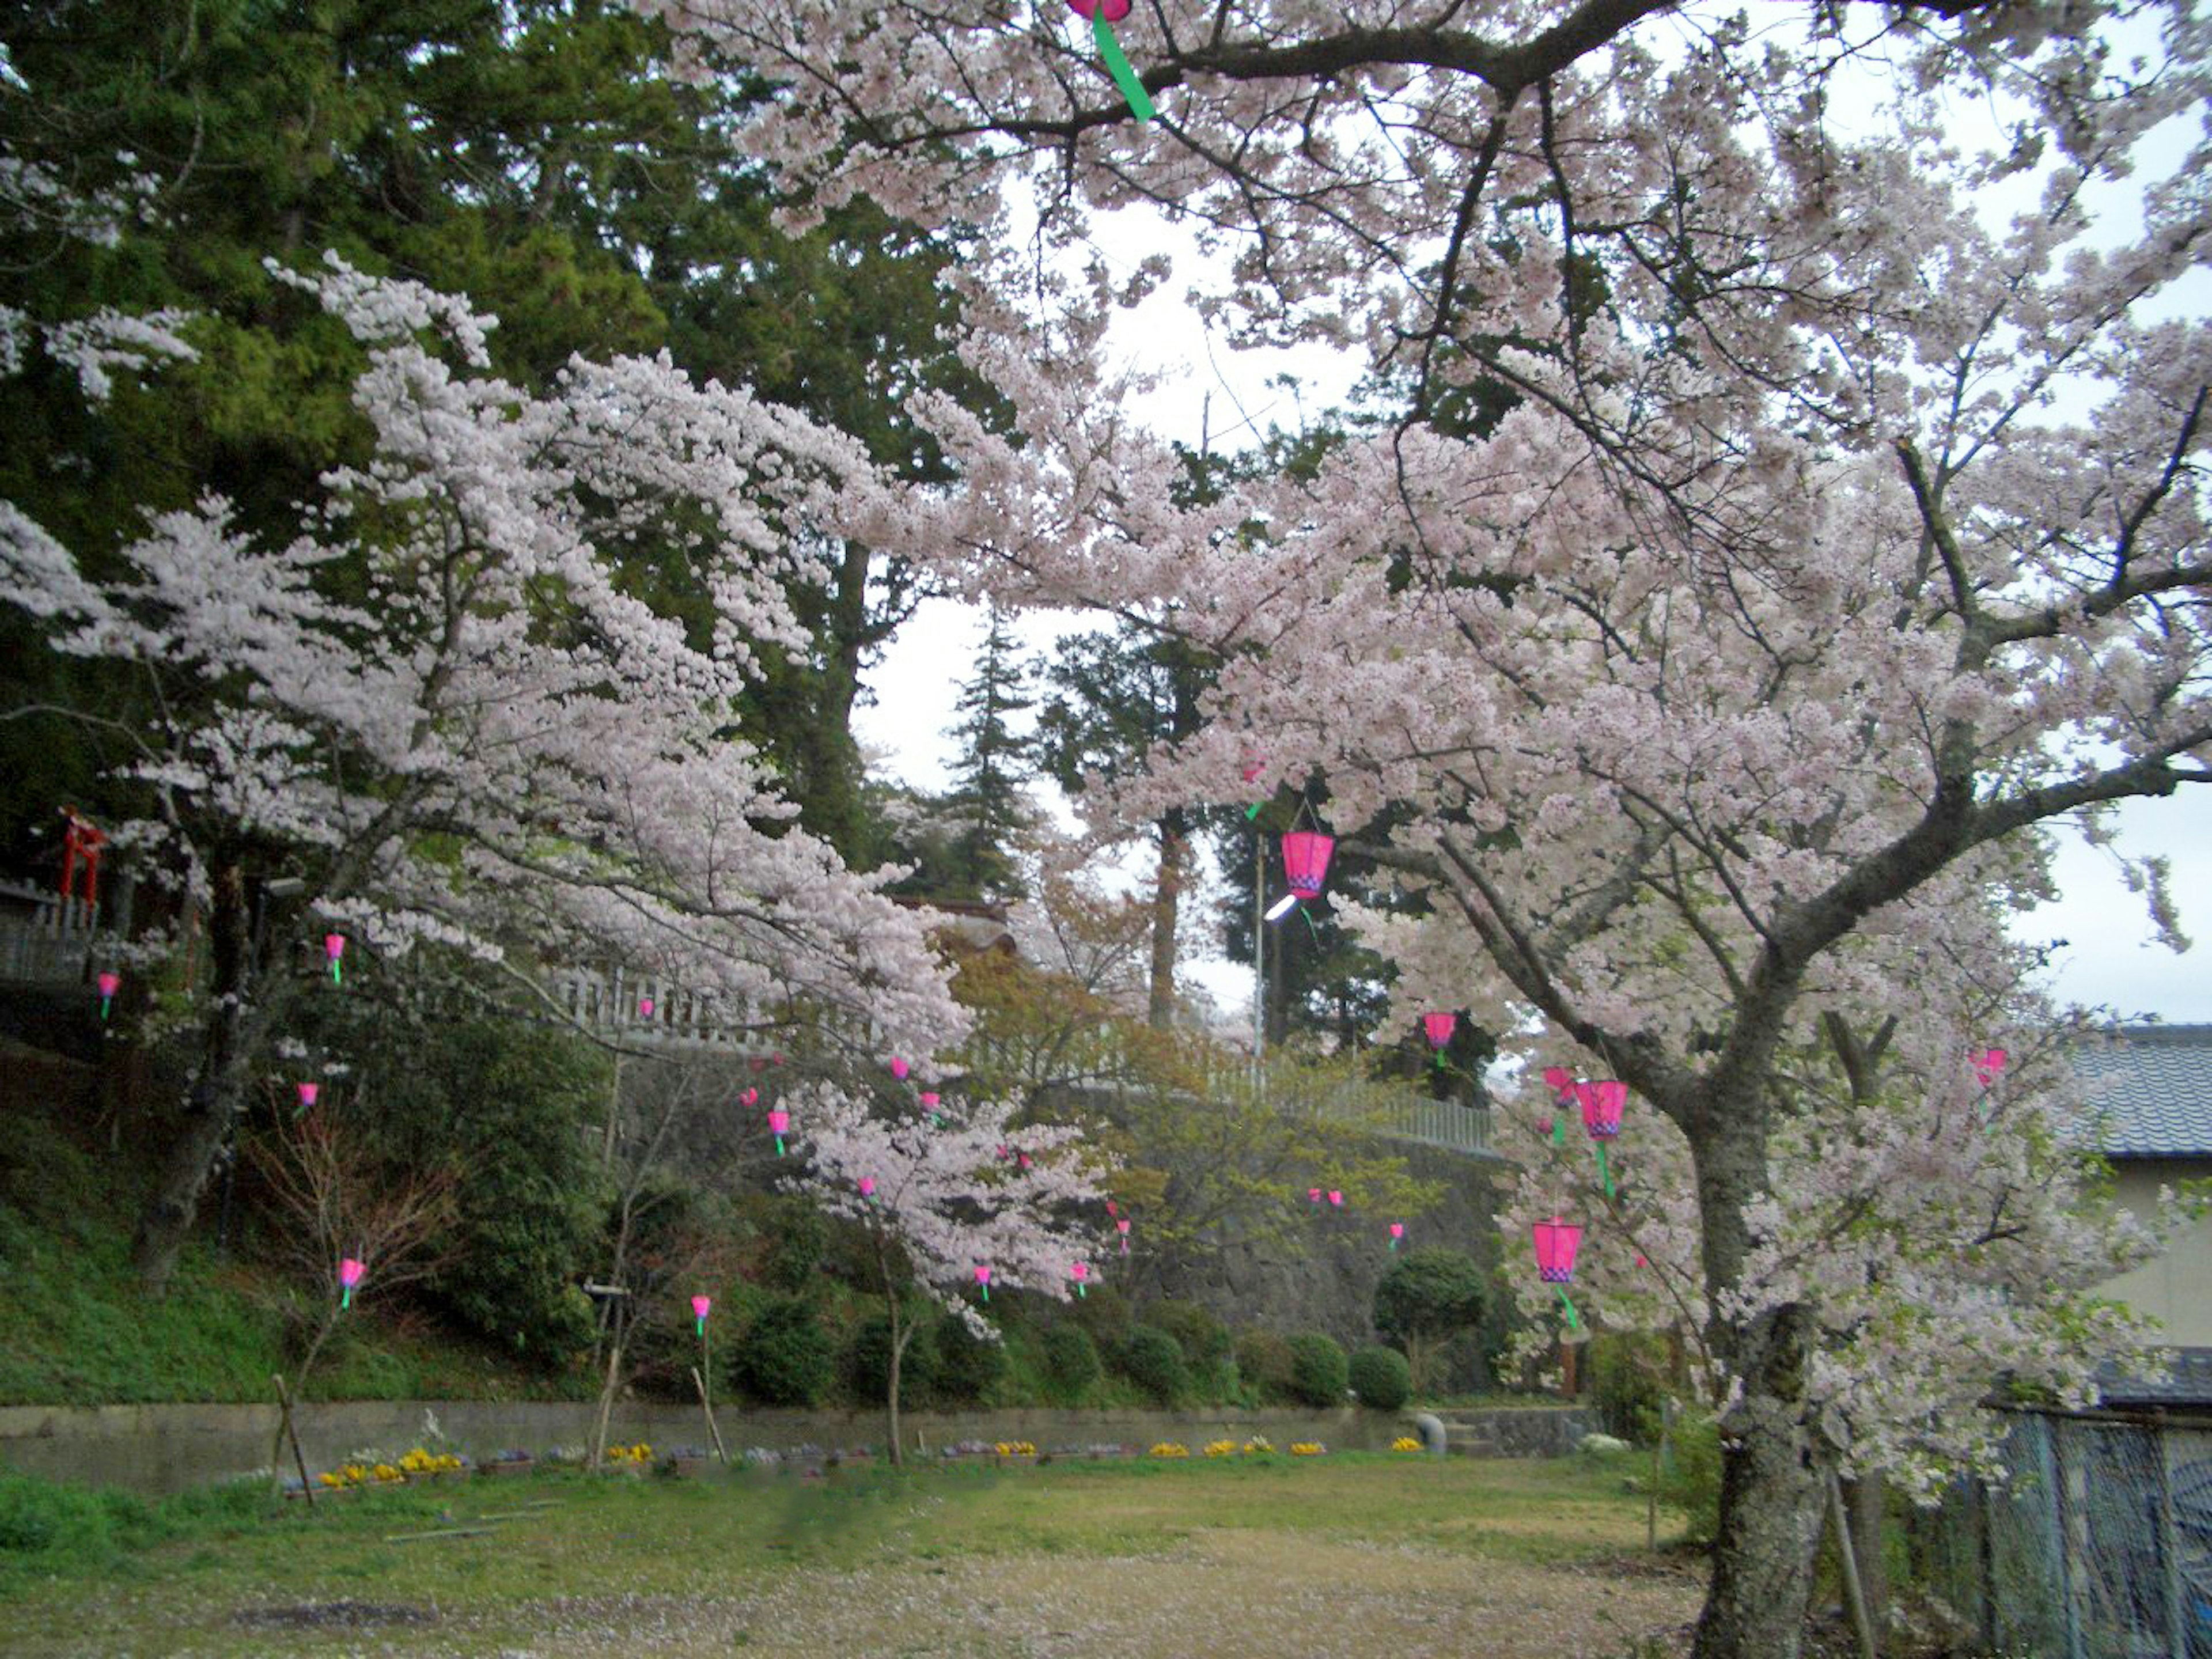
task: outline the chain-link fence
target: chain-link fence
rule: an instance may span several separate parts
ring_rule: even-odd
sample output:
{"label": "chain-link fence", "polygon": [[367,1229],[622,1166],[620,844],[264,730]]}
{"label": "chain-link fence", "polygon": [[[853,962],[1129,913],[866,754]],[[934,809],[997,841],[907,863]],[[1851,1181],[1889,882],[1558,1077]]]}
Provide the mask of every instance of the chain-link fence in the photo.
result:
{"label": "chain-link fence", "polygon": [[2212,1659],[2212,1418],[2165,1419],[2014,1413],[2003,1454],[2010,1479],[1996,1486],[1962,1477],[1937,1510],[1915,1526],[1917,1566],[1924,1586],[1977,1631],[1988,1654],[2053,1659]]}

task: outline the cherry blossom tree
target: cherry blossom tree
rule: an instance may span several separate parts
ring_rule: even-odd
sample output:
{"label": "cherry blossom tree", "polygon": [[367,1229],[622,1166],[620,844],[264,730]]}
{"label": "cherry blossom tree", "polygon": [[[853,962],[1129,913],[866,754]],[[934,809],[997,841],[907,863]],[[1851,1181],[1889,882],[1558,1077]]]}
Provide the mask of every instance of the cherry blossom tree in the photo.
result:
{"label": "cherry blossom tree", "polygon": [[[937,411],[964,486],[943,508],[946,571],[1000,598],[1141,609],[1225,661],[1205,727],[1117,791],[1124,823],[1237,794],[1243,756],[1326,784],[1333,820],[1430,903],[1426,921],[1368,920],[1409,988],[1503,1031],[1540,1018],[1551,1061],[1619,1078],[1680,1136],[1671,1248],[1723,1391],[1723,1510],[1700,1659],[1796,1653],[1826,1471],[1841,1458],[1899,1456],[1996,1364],[2078,1379],[2100,1330],[2060,1311],[2121,1242],[2073,1218],[2063,1151],[2086,1127],[2032,1076],[2017,1091],[2021,1136],[1965,1129],[1961,1057],[2032,1010],[1953,994],[2011,980],[1998,915],[2044,890],[2050,825],[2212,779],[2202,463],[2212,342],[2181,297],[2212,246],[2205,21],[2186,6],[1823,5],[1731,14],[1640,0],[1310,8],[1281,0],[1133,13],[1118,32],[1160,112],[1140,128],[1074,28],[1042,9],[830,6],[826,0],[640,0],[784,82],[747,139],[817,207],[865,192],[902,213],[1016,229],[971,267],[969,359],[1021,413],[1007,440]],[[1156,258],[1125,289],[1077,257],[1113,210],[1144,202],[1197,228],[1228,273],[1194,300],[1235,340],[1334,343],[1367,354],[1380,416],[1316,470],[1179,505],[1172,453],[1134,428],[1098,366],[1103,312],[1164,277]],[[2156,915],[2172,932],[2156,867],[2138,868]]]}
{"label": "cherry blossom tree", "polygon": [[[899,541],[893,505],[856,445],[735,389],[691,384],[665,360],[574,361],[550,393],[533,397],[484,370],[485,317],[413,283],[371,278],[332,258],[318,276],[291,280],[350,329],[367,351],[356,395],[371,459],[331,473],[289,537],[247,535],[221,497],[160,515],[125,547],[71,550],[18,510],[0,502],[0,596],[43,622],[56,652],[128,665],[145,717],[58,710],[108,727],[147,811],[114,837],[208,907],[213,972],[191,1103],[139,1229],[137,1265],[151,1287],[164,1285],[216,1155],[296,1000],[315,989],[324,931],[341,932],[395,965],[425,940],[459,948],[530,996],[546,965],[614,962],[660,976],[714,1002],[730,1026],[816,1022],[927,1054],[963,1030],[921,921],[792,823],[793,810],[741,732],[739,705],[765,642],[802,645],[788,591],[822,576],[827,548],[845,534]],[[686,626],[629,596],[617,556],[644,550],[684,568],[712,609]]]}
{"label": "cherry blossom tree", "polygon": [[902,1462],[899,1400],[902,1361],[917,1328],[905,1301],[916,1290],[957,1314],[976,1337],[997,1341],[998,1331],[983,1310],[987,1292],[1024,1291],[1066,1301],[1076,1294],[1079,1268],[1089,1283],[1103,1277],[1101,1234],[1109,1160],[1085,1147],[1082,1131],[1071,1126],[1018,1121],[1018,1104],[965,1097],[933,1108],[915,1095],[878,1103],[819,1082],[787,1096],[808,1167],[793,1183],[816,1199],[825,1211],[865,1227],[873,1248],[891,1334],[886,1407],[891,1461]]}

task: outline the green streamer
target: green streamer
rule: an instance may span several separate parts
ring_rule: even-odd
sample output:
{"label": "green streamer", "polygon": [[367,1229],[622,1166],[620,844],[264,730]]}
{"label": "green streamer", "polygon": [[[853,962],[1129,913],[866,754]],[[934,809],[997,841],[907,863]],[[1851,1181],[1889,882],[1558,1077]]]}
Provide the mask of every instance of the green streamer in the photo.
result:
{"label": "green streamer", "polygon": [[1552,1139],[1554,1146],[1564,1146],[1565,1135],[1565,1127],[1564,1119],[1555,1115]]}
{"label": "green streamer", "polygon": [[1554,1288],[1565,1310],[1568,1331],[1577,1332],[1581,1328],[1578,1314],[1573,1304],[1563,1287]]}
{"label": "green streamer", "polygon": [[1613,1182],[1610,1175],[1605,1144],[1601,1139],[1595,1142],[1597,1161],[1606,1196],[1610,1199],[1616,1195]]}
{"label": "green streamer", "polygon": [[1106,66],[1139,123],[1148,123],[1157,112],[1151,99],[1115,40],[1102,4],[1093,14],[1094,37]]}

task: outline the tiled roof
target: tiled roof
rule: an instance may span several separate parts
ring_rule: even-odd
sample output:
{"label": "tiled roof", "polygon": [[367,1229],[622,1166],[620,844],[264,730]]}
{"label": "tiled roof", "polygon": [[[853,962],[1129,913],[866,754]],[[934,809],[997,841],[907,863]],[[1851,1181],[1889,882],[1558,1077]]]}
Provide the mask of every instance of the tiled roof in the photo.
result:
{"label": "tiled roof", "polygon": [[2181,1346],[2160,1351],[2168,1364],[2168,1375],[2163,1381],[2146,1382],[2124,1376],[2118,1367],[2109,1363],[2100,1370],[2099,1380],[2102,1402],[2108,1406],[2212,1406],[2212,1347]]}
{"label": "tiled roof", "polygon": [[2103,1149],[2113,1158],[2212,1156],[2212,1024],[2119,1027],[2106,1039],[2076,1048],[2069,1057],[2086,1088],[2091,1109],[2109,1116],[2111,1132]]}

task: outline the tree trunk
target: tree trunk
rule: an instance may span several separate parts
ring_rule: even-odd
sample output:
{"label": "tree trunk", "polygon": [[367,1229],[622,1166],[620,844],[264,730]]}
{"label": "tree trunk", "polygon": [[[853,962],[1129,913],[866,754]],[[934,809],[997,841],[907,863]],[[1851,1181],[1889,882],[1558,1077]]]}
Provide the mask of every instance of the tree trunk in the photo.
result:
{"label": "tree trunk", "polygon": [[1187,816],[1178,809],[1164,814],[1158,825],[1160,844],[1158,879],[1152,908],[1148,1010],[1148,1023],[1154,1030],[1165,1030],[1172,1026],[1176,1001],[1175,976],[1180,898],[1184,879],[1188,830]]}
{"label": "tree trunk", "polygon": [[262,988],[255,983],[250,963],[252,945],[243,869],[230,860],[215,870],[210,931],[214,1012],[197,1077],[191,1088],[185,1121],[169,1149],[140,1219],[133,1243],[133,1264],[149,1296],[164,1295],[214,1167],[240,1113],[249,1079],[255,1032],[268,1023],[270,1010],[250,1005]]}
{"label": "tree trunk", "polygon": [[903,1351],[914,1331],[913,1326],[902,1323],[896,1294],[889,1298],[891,1338],[887,1399],[887,1419],[890,1461],[894,1467],[903,1467],[904,1456],[901,1438],[900,1398]]}
{"label": "tree trunk", "polygon": [[1822,1521],[1823,1482],[1803,1409],[1804,1370],[1809,1346],[1803,1310],[1792,1306],[1762,1315],[1741,1338],[1739,1365],[1743,1393],[1722,1420],[1722,1497],[1711,1588],[1696,1632],[1693,1659],[1797,1659],[1813,1583],[1814,1562]]}

